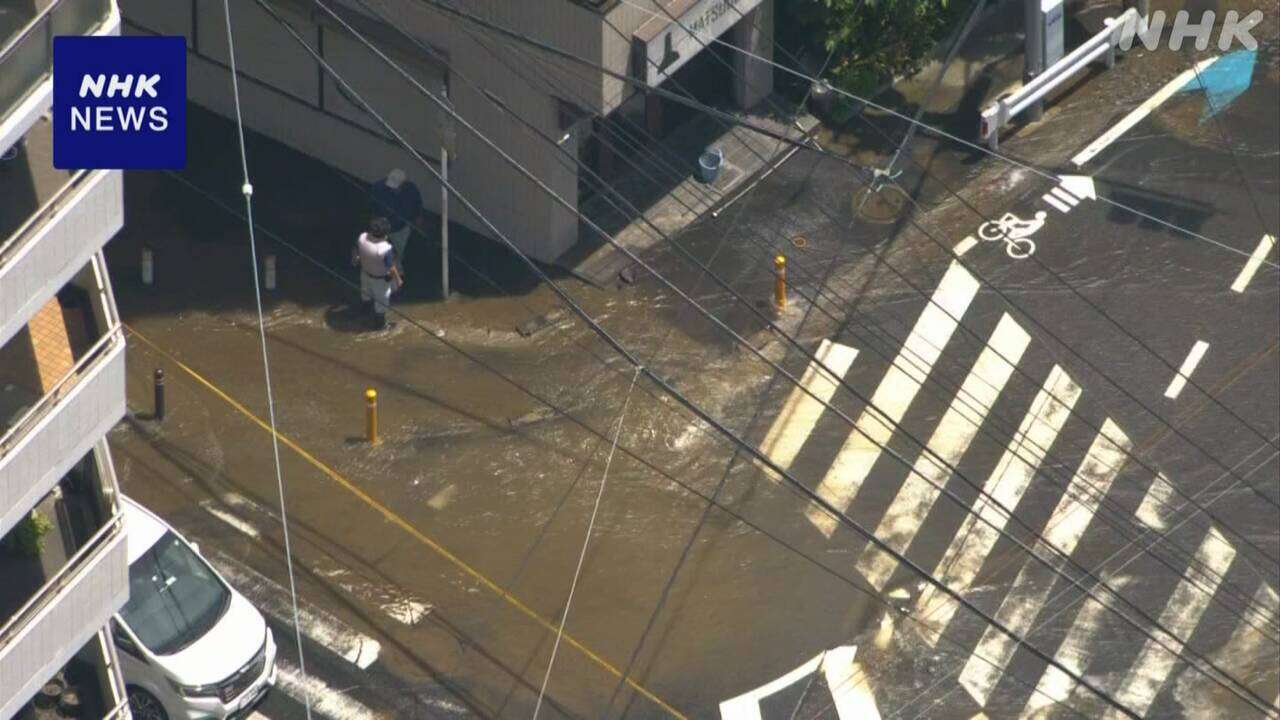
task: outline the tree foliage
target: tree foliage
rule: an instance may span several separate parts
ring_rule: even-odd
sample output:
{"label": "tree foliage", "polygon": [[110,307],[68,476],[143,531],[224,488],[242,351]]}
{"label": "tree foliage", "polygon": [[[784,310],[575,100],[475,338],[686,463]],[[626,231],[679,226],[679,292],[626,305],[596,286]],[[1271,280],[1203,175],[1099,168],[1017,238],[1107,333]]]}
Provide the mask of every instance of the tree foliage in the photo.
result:
{"label": "tree foliage", "polygon": [[831,61],[824,75],[838,87],[860,94],[871,90],[887,79],[916,70],[925,56],[938,40],[945,36],[970,4],[970,0],[777,0],[778,38],[782,45],[792,50],[804,48],[806,57],[822,60],[831,54]]}

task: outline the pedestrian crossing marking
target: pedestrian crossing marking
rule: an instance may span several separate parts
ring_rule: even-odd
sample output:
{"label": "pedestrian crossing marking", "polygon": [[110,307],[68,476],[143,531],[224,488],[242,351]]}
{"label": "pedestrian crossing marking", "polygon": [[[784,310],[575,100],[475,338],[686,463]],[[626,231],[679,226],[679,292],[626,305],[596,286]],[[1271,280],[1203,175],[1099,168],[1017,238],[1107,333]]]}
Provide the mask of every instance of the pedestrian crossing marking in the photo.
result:
{"label": "pedestrian crossing marking", "polygon": [[[1179,658],[1175,653],[1182,651],[1183,643],[1178,637],[1190,637],[1209,603],[1221,577],[1231,565],[1236,552],[1214,527],[1210,529],[1196,554],[1196,562],[1211,568],[1202,581],[1209,584],[1207,591],[1200,588],[1189,578],[1183,578],[1168,601],[1160,618],[1161,624],[1171,629],[1172,637],[1156,629],[1152,630],[1172,651],[1158,644],[1155,639],[1149,638],[1117,693],[1118,702],[1144,716]],[[1116,709],[1112,707],[1105,717],[1110,720],[1124,716]]]}
{"label": "pedestrian crossing marking", "polygon": [[812,432],[843,377],[858,354],[856,349],[824,339],[815,354],[815,360],[810,362],[800,381],[801,386],[792,390],[761,444],[759,450],[780,468],[787,470]]}
{"label": "pedestrian crossing marking", "polygon": [[[841,512],[848,508],[894,431],[894,427],[902,418],[980,287],[980,283],[958,263],[953,261],[929,303],[921,314],[902,348],[873,394],[868,407],[864,409],[817,489],[818,495]],[[807,518],[826,536],[830,537],[839,523],[837,519],[815,504],[806,511]]]}
{"label": "pedestrian crossing marking", "polygon": [[[927,453],[921,454],[873,534],[898,552],[904,552],[924,522],[950,475],[949,467],[954,467],[964,455],[1029,344],[1030,337],[1009,314],[1005,313],[926,445],[944,464],[939,464]],[[899,563],[888,552],[869,549],[858,558],[857,569],[877,591],[882,589]]]}
{"label": "pedestrian crossing marking", "polygon": [[[1097,435],[1047,523],[1044,540],[1066,556],[1071,555],[1094,517],[1098,507],[1124,463],[1131,444],[1119,427],[1108,417]],[[1055,575],[1054,570],[1039,563],[1029,562],[1022,567],[996,614],[997,619],[1016,633],[1026,635],[1053,587]],[[1017,647],[1012,638],[988,626],[961,673],[960,682],[979,705],[985,704]]]}
{"label": "pedestrian crossing marking", "polygon": [[[986,497],[1013,511],[1034,477],[1036,471],[1067,419],[1082,390],[1059,365],[1054,367],[984,488],[984,497],[977,499],[939,564],[943,584],[961,592],[970,587],[988,554],[1000,536],[1007,519]],[[960,605],[954,598],[940,595],[936,587],[930,586],[917,600],[917,610],[923,617],[927,628],[926,635],[931,645],[935,645]]]}
{"label": "pedestrian crossing marking", "polygon": [[1149,527],[1158,530],[1164,530],[1168,528],[1168,515],[1171,511],[1171,501],[1175,490],[1163,474],[1158,473],[1135,513],[1136,517]]}
{"label": "pedestrian crossing marking", "polygon": [[[1084,604],[1055,655],[1055,660],[1075,675],[1080,676],[1092,658],[1093,641],[1097,639],[1098,630],[1104,616],[1110,612],[1107,606],[1091,598],[1085,598]],[[1071,676],[1057,667],[1048,665],[1019,716],[1020,720],[1044,718],[1052,706],[1066,703],[1077,684]],[[1104,579],[1118,594],[1129,584],[1129,578],[1107,574]]]}
{"label": "pedestrian crossing marking", "polygon": [[[1236,670],[1232,674],[1248,683],[1250,678],[1266,678],[1267,664],[1273,663],[1278,649],[1274,640],[1256,626],[1277,623],[1280,608],[1280,596],[1263,581],[1256,592],[1252,603],[1246,614],[1252,616],[1256,624],[1240,622],[1221,652],[1227,670]],[[1266,688],[1253,688],[1260,694],[1266,693]],[[1269,649],[1271,658],[1265,657]]]}

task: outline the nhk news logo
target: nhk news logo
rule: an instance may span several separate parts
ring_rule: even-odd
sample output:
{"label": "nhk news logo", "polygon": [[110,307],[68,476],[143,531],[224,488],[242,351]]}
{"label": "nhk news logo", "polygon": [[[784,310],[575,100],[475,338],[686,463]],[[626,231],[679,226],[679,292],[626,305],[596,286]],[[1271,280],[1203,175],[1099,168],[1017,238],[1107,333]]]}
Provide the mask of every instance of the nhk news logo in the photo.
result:
{"label": "nhk news logo", "polygon": [[54,166],[60,169],[181,169],[186,163],[186,46],[183,37],[106,37],[62,36],[54,38],[54,63],[53,144]]}

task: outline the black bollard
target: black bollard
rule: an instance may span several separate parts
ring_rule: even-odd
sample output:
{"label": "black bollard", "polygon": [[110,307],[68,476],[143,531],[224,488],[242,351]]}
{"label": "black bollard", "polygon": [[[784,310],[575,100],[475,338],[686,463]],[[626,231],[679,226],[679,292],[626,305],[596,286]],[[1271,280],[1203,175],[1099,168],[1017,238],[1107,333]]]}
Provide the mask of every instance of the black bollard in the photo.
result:
{"label": "black bollard", "polygon": [[165,400],[164,373],[162,369],[156,369],[154,373],[154,419],[157,421],[163,421],[165,413]]}

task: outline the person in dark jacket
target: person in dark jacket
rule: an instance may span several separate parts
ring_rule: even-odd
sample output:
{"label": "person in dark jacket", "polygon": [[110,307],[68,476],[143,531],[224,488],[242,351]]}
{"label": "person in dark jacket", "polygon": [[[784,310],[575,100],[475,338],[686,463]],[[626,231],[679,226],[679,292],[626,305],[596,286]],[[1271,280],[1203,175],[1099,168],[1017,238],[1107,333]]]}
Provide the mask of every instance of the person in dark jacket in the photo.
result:
{"label": "person in dark jacket", "polygon": [[370,188],[374,203],[372,215],[386,217],[390,225],[390,232],[387,238],[395,250],[397,270],[402,274],[404,269],[403,263],[409,239],[414,227],[420,220],[422,213],[422,204],[421,193],[415,183],[408,179],[404,171],[398,168],[390,171],[385,178],[374,183]]}

